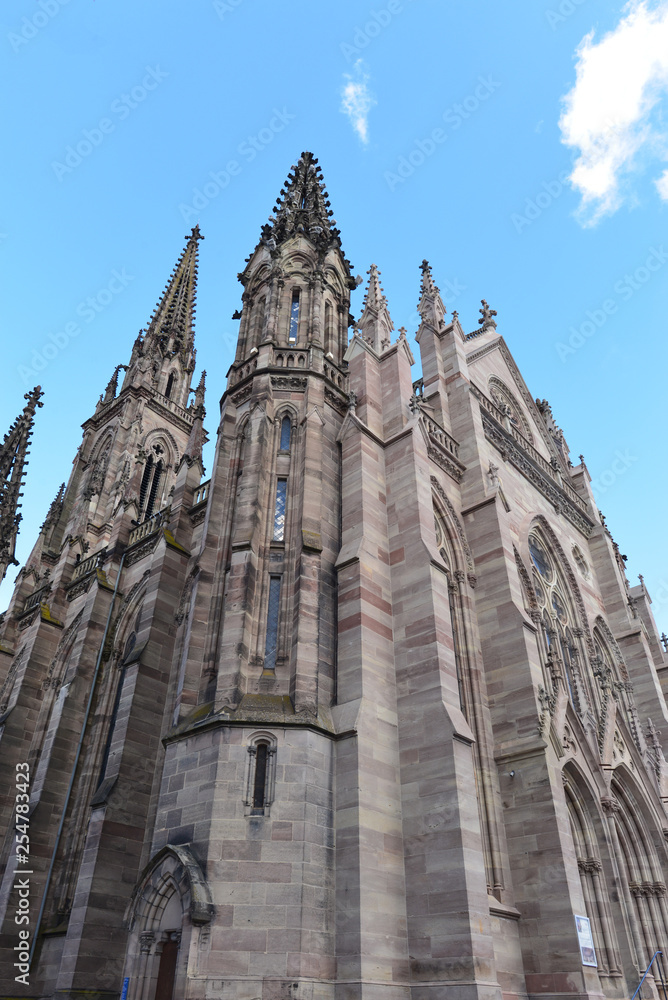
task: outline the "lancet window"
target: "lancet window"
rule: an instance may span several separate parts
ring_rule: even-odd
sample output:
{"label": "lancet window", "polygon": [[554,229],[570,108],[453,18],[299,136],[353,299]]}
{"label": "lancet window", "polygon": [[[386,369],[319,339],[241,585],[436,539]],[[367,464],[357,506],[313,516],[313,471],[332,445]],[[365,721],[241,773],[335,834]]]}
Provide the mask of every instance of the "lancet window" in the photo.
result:
{"label": "lancet window", "polygon": [[294,289],[292,293],[288,339],[289,343],[297,344],[298,334],[299,317],[300,305],[300,293],[299,289]]}
{"label": "lancet window", "polygon": [[291,443],[292,424],[289,416],[286,415],[282,418],[280,432],[280,445],[279,447],[281,451],[289,451]]}
{"label": "lancet window", "polygon": [[275,502],[273,532],[273,541],[284,541],[285,537],[285,526],[287,495],[287,478],[278,478],[277,482]]}
{"label": "lancet window", "polygon": [[268,600],[264,663],[264,670],[275,671],[278,646],[281,577],[272,575],[270,581]]}
{"label": "lancet window", "polygon": [[572,604],[571,593],[564,576],[541,533],[534,529],[529,538],[529,550],[532,566],[532,583],[537,603],[541,611],[541,626],[539,632],[539,640],[546,669],[551,671],[550,683],[554,684],[561,672],[569,699],[575,710],[581,715],[585,713],[591,694],[591,684],[583,680],[581,668],[585,653],[579,636],[580,631]]}

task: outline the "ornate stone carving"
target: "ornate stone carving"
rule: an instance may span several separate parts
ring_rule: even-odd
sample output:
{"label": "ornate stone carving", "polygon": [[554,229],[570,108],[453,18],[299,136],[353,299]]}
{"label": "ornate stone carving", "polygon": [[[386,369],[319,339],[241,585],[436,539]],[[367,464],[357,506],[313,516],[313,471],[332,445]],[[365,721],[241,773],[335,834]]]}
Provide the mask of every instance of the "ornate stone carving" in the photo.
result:
{"label": "ornate stone carving", "polygon": [[577,858],[578,869],[580,873],[589,874],[600,873],[603,868],[601,860],[596,857],[589,857],[585,858]]}
{"label": "ornate stone carving", "polygon": [[345,398],[338,394],[328,387],[325,387],[324,396],[325,402],[332,406],[336,411],[344,416],[348,409],[348,404]]}
{"label": "ornate stone carving", "polygon": [[508,437],[496,423],[491,416],[484,411],[481,411],[484,431],[487,438],[500,452],[505,459],[510,460],[532,485],[536,487],[556,509],[558,508],[587,539],[593,531],[593,524],[567,496],[561,492],[560,488],[545,475],[518,446],[513,438]]}
{"label": "ornate stone carving", "polygon": [[305,391],[307,384],[307,378],[296,376],[271,376],[271,384],[273,388],[277,390],[300,391]]}
{"label": "ornate stone carving", "polygon": [[231,396],[231,400],[236,406],[240,406],[244,402],[252,395],[252,381]]}

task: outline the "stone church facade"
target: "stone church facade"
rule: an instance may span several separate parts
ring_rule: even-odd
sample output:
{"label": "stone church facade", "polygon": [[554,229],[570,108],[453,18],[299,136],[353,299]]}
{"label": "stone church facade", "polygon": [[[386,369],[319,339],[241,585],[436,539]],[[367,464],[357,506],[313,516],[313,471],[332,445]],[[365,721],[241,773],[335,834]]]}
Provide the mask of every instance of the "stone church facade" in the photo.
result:
{"label": "stone church facade", "polygon": [[[547,402],[533,399],[485,301],[472,333],[446,311],[427,261],[422,262],[417,338],[424,373],[416,382],[406,330],[395,331],[376,267],[371,266],[361,317],[350,315],[350,295],[359,283],[343,253],[317,160],[305,152],[290,174],[239,278],[243,288],[238,344],[222,398],[213,476],[203,483],[204,377],[191,389],[195,364],[193,320],[200,232],[194,228],[153,316],[86,421],[70,479],[54,500],[0,626],[0,681],[2,997],[271,1000],[451,1000],[631,996],[655,951],[668,947],[665,684],[667,662],[644,585],[629,586],[621,554],[594,502],[584,459],[574,464]],[[30,870],[30,985],[16,983],[19,888],[22,871]],[[29,768],[29,808],[15,814],[14,776]],[[15,822],[29,833],[29,870],[26,865]],[[659,967],[655,962],[643,990],[655,992]]]}

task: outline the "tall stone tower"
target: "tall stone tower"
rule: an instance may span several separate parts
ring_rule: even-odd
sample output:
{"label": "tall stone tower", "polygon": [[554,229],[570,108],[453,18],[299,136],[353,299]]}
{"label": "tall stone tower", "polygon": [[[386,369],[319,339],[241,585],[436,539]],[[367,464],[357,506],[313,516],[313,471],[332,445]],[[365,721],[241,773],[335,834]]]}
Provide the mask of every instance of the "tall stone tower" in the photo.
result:
{"label": "tall stone tower", "polygon": [[[31,928],[32,964],[38,966],[33,947],[39,942],[39,968],[50,988],[66,990],[70,981],[107,961],[109,953],[90,913],[108,906],[80,891],[83,848],[104,857],[113,828],[146,828],[164,707],[159,694],[170,673],[158,648],[152,677],[135,677],[132,664],[138,629],[146,625],[146,641],[154,632],[170,643],[158,594],[167,590],[177,594],[187,561],[186,551],[173,540],[173,529],[188,543],[188,531],[179,529],[184,504],[189,508],[202,473],[201,461],[204,377],[188,404],[195,361],[193,326],[199,233],[195,227],[145,332],[137,336],[128,365],[118,365],[85,428],[68,484],[64,484],[50,508],[35,547],[21,572],[0,632],[0,727],[3,766],[13,777],[17,763],[30,767]],[[16,927],[11,906],[16,848],[11,819],[15,804],[14,788],[6,781],[0,793],[0,822],[10,863],[0,887],[0,919],[4,919],[2,945],[12,951]],[[107,824],[100,823],[100,841],[91,845],[91,808],[105,802],[122,774],[130,784],[117,798],[122,821],[112,807]],[[132,871],[141,861],[141,841],[123,847]],[[66,960],[62,959],[63,929],[78,936]],[[124,887],[119,882],[115,890],[120,900],[114,926],[122,927]],[[119,392],[119,371],[126,372]]]}
{"label": "tall stone tower", "polygon": [[[350,315],[350,295],[359,283],[343,253],[317,159],[305,152],[292,169],[244,271],[238,345],[223,394],[212,478],[202,484],[204,378],[188,406],[194,359],[192,324],[198,232],[195,228],[146,333],[138,338],[119,393],[117,370],[85,432],[70,483],[54,502],[3,623],[2,756],[7,774],[26,762],[30,770],[31,998],[142,1000],[442,1000],[630,997],[657,950],[667,947],[667,662],[644,584],[629,586],[623,558],[595,504],[584,459],[575,465],[548,402],[532,398],[485,299],[472,332],[447,313],[427,260],[421,263],[417,334],[423,377],[414,380],[407,331],[395,329],[377,266],[371,265],[360,317]],[[7,797],[2,947],[14,947],[19,857]],[[14,976],[8,972],[4,992],[16,996]]]}

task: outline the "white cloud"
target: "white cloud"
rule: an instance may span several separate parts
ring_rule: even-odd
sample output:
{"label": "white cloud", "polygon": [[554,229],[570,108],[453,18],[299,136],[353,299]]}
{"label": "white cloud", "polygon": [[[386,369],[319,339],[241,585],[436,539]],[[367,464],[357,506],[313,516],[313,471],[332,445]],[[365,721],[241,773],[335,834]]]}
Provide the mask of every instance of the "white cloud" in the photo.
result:
{"label": "white cloud", "polygon": [[[571,176],[572,185],[581,192],[580,218],[584,225],[594,225],[604,216],[619,208],[625,197],[623,186],[632,170],[637,169],[643,160],[654,154],[664,160],[668,143],[668,128],[660,119],[660,102],[668,89],[668,0],[660,0],[651,7],[646,0],[632,0],[626,6],[619,24],[595,44],[593,30],[584,38],[577,50],[576,83],[564,99],[564,108],[560,121],[563,142],[579,152]],[[668,171],[655,183],[662,198],[668,198]]]}
{"label": "white cloud", "polygon": [[340,110],[348,116],[354,129],[363,143],[367,144],[369,140],[368,133],[368,115],[372,107],[377,103],[370,91],[368,86],[369,76],[364,69],[363,62],[360,58],[353,66],[354,75],[344,74],[345,83],[342,89],[342,101]]}
{"label": "white cloud", "polygon": [[656,179],[655,184],[659,194],[662,200],[668,201],[668,170],[665,170],[660,178]]}

